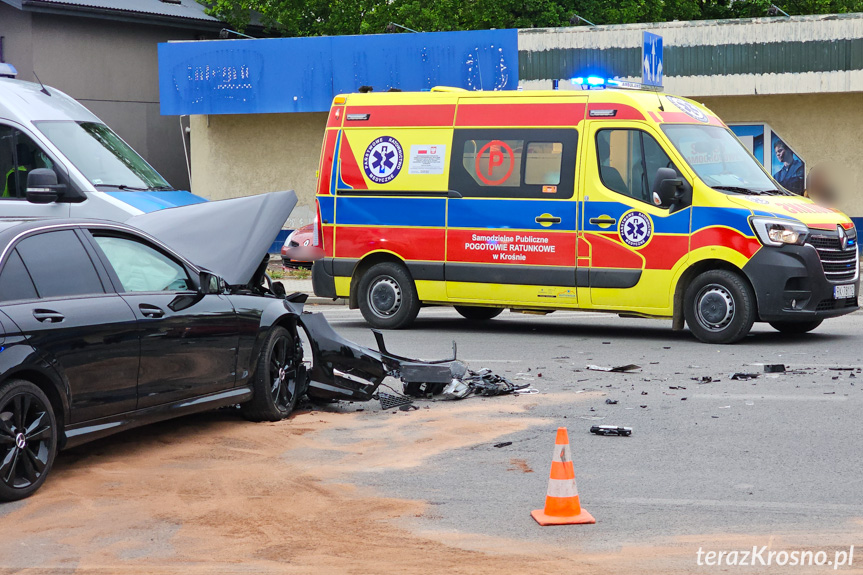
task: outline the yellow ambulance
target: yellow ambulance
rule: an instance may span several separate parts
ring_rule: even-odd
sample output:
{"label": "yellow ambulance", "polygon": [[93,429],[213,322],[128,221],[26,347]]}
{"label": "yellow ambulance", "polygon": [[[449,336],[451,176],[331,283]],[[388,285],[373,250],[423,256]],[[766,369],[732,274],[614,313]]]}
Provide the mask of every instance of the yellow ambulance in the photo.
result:
{"label": "yellow ambulance", "polygon": [[755,321],[765,321],[783,333],[804,333],[816,328],[824,319],[856,311],[859,282],[857,231],[848,216],[785,191],[764,169],[718,117],[695,101],[650,91],[613,88],[599,90],[472,92],[449,88],[428,91],[337,95],[329,114],[318,174],[316,240],[326,255],[313,266],[313,286],[317,296],[346,298],[376,328],[401,328],[410,325],[423,305],[451,305],[468,320],[489,320],[504,310],[544,313],[577,309],[672,319],[674,330],[687,326],[701,342],[732,343],[744,338]]}

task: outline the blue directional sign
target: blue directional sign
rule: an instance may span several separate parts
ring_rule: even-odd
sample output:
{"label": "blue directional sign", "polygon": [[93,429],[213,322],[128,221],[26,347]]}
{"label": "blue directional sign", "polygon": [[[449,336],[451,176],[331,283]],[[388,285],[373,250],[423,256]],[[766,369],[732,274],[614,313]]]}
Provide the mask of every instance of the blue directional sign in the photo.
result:
{"label": "blue directional sign", "polygon": [[642,59],[642,83],[649,86],[662,87],[663,83],[663,40],[661,36],[644,31],[643,34]]}

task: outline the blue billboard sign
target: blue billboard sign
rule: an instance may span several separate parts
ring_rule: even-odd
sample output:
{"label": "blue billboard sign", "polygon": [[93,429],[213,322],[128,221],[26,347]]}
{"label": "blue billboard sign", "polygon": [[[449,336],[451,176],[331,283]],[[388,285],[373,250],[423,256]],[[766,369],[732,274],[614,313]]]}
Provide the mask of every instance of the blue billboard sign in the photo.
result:
{"label": "blue billboard sign", "polygon": [[643,34],[642,57],[642,83],[649,86],[662,87],[663,83],[663,40],[661,36],[644,31]]}
{"label": "blue billboard sign", "polygon": [[489,30],[464,32],[414,33],[357,36],[176,42],[160,44],[158,48],[161,113],[165,115],[311,112],[328,111],[335,94],[356,92],[360,86],[372,86],[376,92],[391,89],[419,91],[442,85],[474,90],[516,90],[518,83],[517,30]]}

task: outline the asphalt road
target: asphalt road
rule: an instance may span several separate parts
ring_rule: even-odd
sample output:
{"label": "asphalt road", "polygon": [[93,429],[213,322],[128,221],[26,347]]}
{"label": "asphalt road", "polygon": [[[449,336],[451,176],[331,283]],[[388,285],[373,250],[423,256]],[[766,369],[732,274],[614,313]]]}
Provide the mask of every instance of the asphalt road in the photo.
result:
{"label": "asphalt road", "polygon": [[[863,313],[827,321],[813,333],[800,337],[784,336],[760,323],[742,343],[730,346],[702,345],[687,332],[672,333],[669,322],[593,313],[559,312],[543,317],[506,312],[490,322],[469,323],[449,308],[426,308],[410,330],[385,332],[389,347],[396,353],[427,358],[446,357],[456,339],[460,356],[473,368],[488,367],[520,382],[530,382],[540,393],[516,398],[468,399],[463,401],[501,402],[502,418],[529,418],[532,423],[522,430],[494,440],[513,444],[496,449],[491,443],[443,451],[420,469],[383,474],[370,470],[351,479],[390,496],[428,501],[435,511],[406,521],[415,530],[469,533],[559,545],[571,551],[609,552],[630,546],[675,545],[694,562],[697,549],[725,549],[721,542],[733,533],[754,545],[768,545],[777,540],[830,548],[863,543],[863,469],[860,446],[863,381],[860,336]],[[543,504],[556,427],[568,427],[582,505],[597,518],[597,525],[539,529],[528,513]],[[373,347],[374,337],[356,309],[317,306],[343,336]],[[593,424],[630,426],[632,437],[599,437],[588,433]],[[635,373],[606,373],[587,370],[586,365],[614,366],[633,363],[643,367]],[[797,373],[764,374],[763,364],[781,363]],[[745,382],[729,379],[733,372],[759,373],[759,377]],[[373,411],[367,417],[407,417],[412,414]],[[447,402],[428,406],[445,414]],[[707,384],[693,380],[703,377],[714,378]]]}

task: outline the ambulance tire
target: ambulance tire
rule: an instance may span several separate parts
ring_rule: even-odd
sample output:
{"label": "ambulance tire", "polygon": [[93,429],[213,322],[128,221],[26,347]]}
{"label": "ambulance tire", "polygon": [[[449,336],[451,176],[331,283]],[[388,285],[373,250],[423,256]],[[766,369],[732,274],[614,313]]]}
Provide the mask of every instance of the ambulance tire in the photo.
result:
{"label": "ambulance tire", "polygon": [[366,271],[359,282],[358,291],[358,304],[364,318],[372,327],[380,329],[399,329],[409,326],[417,317],[420,307],[420,303],[414,283],[408,271],[403,265],[392,262],[383,262],[374,265]]}
{"label": "ambulance tire", "polygon": [[457,312],[466,319],[474,321],[482,321],[489,320],[499,315],[503,312],[503,308],[482,307],[474,306],[454,306]]}
{"label": "ambulance tire", "polygon": [[696,338],[705,343],[726,344],[738,342],[748,334],[756,318],[756,301],[752,290],[747,281],[737,273],[725,270],[712,270],[703,273],[696,277],[687,288],[684,299],[684,316],[691,332]]}
{"label": "ambulance tire", "polygon": [[823,319],[816,319],[818,320],[804,321],[778,321],[770,322],[771,327],[784,334],[791,335],[799,335],[807,333],[819,327],[823,321]]}

